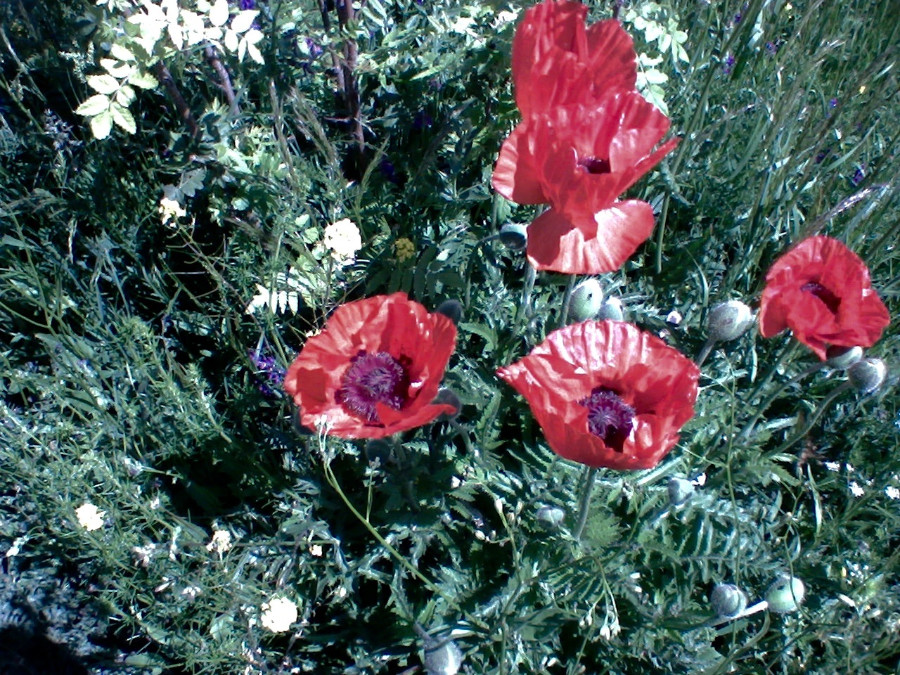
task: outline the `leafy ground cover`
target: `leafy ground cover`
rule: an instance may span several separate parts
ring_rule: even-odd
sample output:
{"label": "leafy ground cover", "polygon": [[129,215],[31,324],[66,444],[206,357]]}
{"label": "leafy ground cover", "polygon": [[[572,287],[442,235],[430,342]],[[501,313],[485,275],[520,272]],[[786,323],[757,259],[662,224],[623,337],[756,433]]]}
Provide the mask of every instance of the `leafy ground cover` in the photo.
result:
{"label": "leafy ground cover", "polygon": [[[490,187],[500,146],[521,119],[512,86],[510,45],[528,3],[411,0],[190,2],[17,0],[0,5],[0,364],[0,672],[183,673],[761,673],[894,673],[900,663],[898,331],[892,324],[866,353],[887,365],[884,381],[871,392],[785,333],[763,338],[756,326],[736,339],[706,346],[711,309],[736,299],[758,310],[769,268],[795,244],[817,234],[840,240],[862,260],[891,316],[898,313],[898,29],[892,2],[750,0],[589,3],[591,23],[616,16],[635,41],[640,94],[668,115],[678,146],[626,193],[654,209],[654,234],[618,270],[593,276],[532,270],[510,224],[528,225],[541,209],[508,201]],[[588,472],[553,453],[526,400],[496,375],[571,320],[570,297],[605,301],[587,313],[623,317],[700,364],[696,405],[674,448],[651,470]],[[428,309],[462,310],[443,383],[458,413],[383,439],[347,439],[305,427],[281,382],[295,357],[342,304],[401,291]]]}

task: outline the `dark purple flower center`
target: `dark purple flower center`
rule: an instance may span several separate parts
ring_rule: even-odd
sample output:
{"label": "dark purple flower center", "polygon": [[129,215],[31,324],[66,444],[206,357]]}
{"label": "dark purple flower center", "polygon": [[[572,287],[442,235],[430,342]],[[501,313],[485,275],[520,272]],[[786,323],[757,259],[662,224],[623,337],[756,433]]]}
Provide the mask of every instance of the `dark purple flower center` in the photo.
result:
{"label": "dark purple flower center", "polygon": [[607,446],[618,452],[622,452],[624,443],[632,431],[635,414],[635,410],[624,402],[616,392],[603,387],[593,389],[590,396],[580,401],[579,404],[588,408],[588,428],[591,433],[601,438]]}
{"label": "dark purple flower center", "polygon": [[611,172],[611,166],[609,160],[590,156],[582,157],[577,160],[577,165],[587,173],[592,174],[605,174]]}
{"label": "dark purple flower center", "polygon": [[376,408],[376,403],[381,403],[394,410],[400,410],[407,401],[407,393],[410,381],[406,367],[399,361],[386,352],[370,353],[360,350],[357,355],[351,359],[351,366],[342,377],[340,389],[336,393],[335,398],[348,413],[362,418],[372,424],[380,423]]}
{"label": "dark purple flower center", "polygon": [[841,299],[824,286],[816,282],[809,282],[801,286],[801,291],[809,292],[823,302],[832,314],[837,314]]}

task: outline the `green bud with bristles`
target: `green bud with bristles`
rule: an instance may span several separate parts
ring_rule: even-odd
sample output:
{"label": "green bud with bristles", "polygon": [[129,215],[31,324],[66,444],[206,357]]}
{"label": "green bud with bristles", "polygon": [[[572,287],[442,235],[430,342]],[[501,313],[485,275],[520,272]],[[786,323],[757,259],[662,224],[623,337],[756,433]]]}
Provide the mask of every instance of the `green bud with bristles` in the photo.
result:
{"label": "green bud with bristles", "polygon": [[715,585],[710,594],[710,604],[717,616],[721,618],[732,618],[738,615],[746,608],[748,600],[747,595],[739,588],[735,585],[731,584],[720,583]]}
{"label": "green bud with bristles", "polygon": [[832,345],[827,348],[826,353],[827,358],[826,363],[829,367],[839,370],[843,370],[848,368],[862,359],[864,353],[862,348],[857,346],[849,347],[843,347]]}
{"label": "green bud with bristles", "polygon": [[611,297],[606,299],[595,317],[599,320],[608,320],[623,321],[625,315],[622,301],[615,297]]}
{"label": "green bud with bristles", "polygon": [[798,578],[785,575],[773,583],[768,590],[765,598],[770,610],[777,613],[788,613],[796,611],[802,603],[805,595],[805,584]]}
{"label": "green bud with bristles", "polygon": [[568,316],[571,321],[579,322],[594,318],[600,310],[603,300],[603,292],[599,282],[593,278],[588,278],[577,285],[570,295],[568,306]]}
{"label": "green bud with bristles", "polygon": [[865,394],[869,394],[874,392],[883,384],[886,374],[886,367],[883,361],[877,358],[865,358],[853,364],[847,371],[849,381],[858,391]]}
{"label": "green bud with bristles", "polygon": [[708,318],[708,339],[714,342],[726,342],[736,339],[745,333],[754,322],[754,317],[750,308],[742,302],[734,300],[716,304],[710,311]]}
{"label": "green bud with bristles", "polygon": [[527,244],[527,228],[523,225],[514,223],[510,223],[501,227],[499,234],[500,241],[508,248],[515,251],[520,251],[525,249]]}

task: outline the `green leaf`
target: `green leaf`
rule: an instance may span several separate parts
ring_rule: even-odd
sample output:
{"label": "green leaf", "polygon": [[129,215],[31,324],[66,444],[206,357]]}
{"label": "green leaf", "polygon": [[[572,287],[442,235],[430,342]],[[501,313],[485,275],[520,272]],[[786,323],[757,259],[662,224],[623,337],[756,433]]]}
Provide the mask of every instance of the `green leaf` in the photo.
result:
{"label": "green leaf", "polygon": [[126,108],[135,100],[136,96],[135,90],[131,87],[127,85],[123,85],[115,95],[115,99],[116,103]]}
{"label": "green leaf", "polygon": [[109,136],[112,126],[113,118],[111,110],[105,110],[91,119],[90,123],[92,132],[95,138],[99,140],[103,140]]}
{"label": "green leaf", "polygon": [[80,115],[92,117],[97,115],[107,110],[110,105],[110,100],[106,95],[100,94],[96,94],[79,105],[75,112]]}
{"label": "green leaf", "polygon": [[114,102],[111,107],[110,110],[113,120],[117,125],[130,134],[134,134],[136,131],[136,124],[132,115],[128,110],[117,103]]}
{"label": "green leaf", "polygon": [[135,72],[128,80],[128,84],[129,84],[142,89],[154,89],[158,84],[157,80],[151,74],[144,72]]}
{"label": "green leaf", "polygon": [[101,94],[111,94],[117,90],[120,85],[118,80],[110,75],[95,75],[87,77],[87,82],[90,87]]}

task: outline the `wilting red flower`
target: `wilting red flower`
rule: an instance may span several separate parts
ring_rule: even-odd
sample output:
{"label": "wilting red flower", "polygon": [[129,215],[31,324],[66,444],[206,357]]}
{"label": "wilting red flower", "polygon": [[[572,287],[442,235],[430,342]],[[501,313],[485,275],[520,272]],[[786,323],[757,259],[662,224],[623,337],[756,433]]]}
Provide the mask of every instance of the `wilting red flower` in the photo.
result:
{"label": "wilting red flower", "polygon": [[891,322],[888,310],[872,288],[869,271],[863,261],[838,240],[824,236],[815,236],[802,241],[773,264],[766,276],[766,285],[762,295],[759,322],[761,336],[771,337],[790,327],[797,340],[807,345],[824,361],[828,346],[851,347],[870,347],[880,338],[884,328]]}
{"label": "wilting red flower", "polygon": [[524,118],[559,105],[595,100],[611,92],[633,90],[636,82],[636,57],[632,39],[616,20],[612,19],[586,26],[587,7],[579,2],[564,2],[547,1],[530,8],[517,28],[513,43],[512,70],[517,104]]}
{"label": "wilting red flower", "polygon": [[494,188],[510,200],[524,204],[550,204],[551,208],[535,220],[528,228],[528,258],[536,268],[574,274],[596,274],[617,270],[651,234],[655,220],[650,205],[638,200],[617,201],[618,197],[676,146],[679,139],[672,139],[657,149],[653,149],[669,128],[669,118],[634,91],[612,93],[598,102],[554,107],[545,113],[527,118],[519,124],[502,146],[492,181]]}
{"label": "wilting red flower", "polygon": [[656,337],[624,322],[610,321],[592,321],[571,325],[553,332],[527,356],[515,363],[499,369],[498,374],[526,398],[552,449],[562,457],[590,466],[617,469],[643,469],[655,466],[677,442],[679,429],[691,418],[698,391],[699,370],[694,363]]}
{"label": "wilting red flower", "polygon": [[322,332],[309,338],[285,376],[285,390],[300,408],[302,423],[312,429],[325,422],[328,434],[345,438],[379,438],[426,424],[444,413],[452,414],[456,409],[451,405],[432,403],[455,345],[456,327],[449,318],[441,314],[431,314],[420,304],[410,300],[402,292],[348,303],[339,307],[328,320]]}

